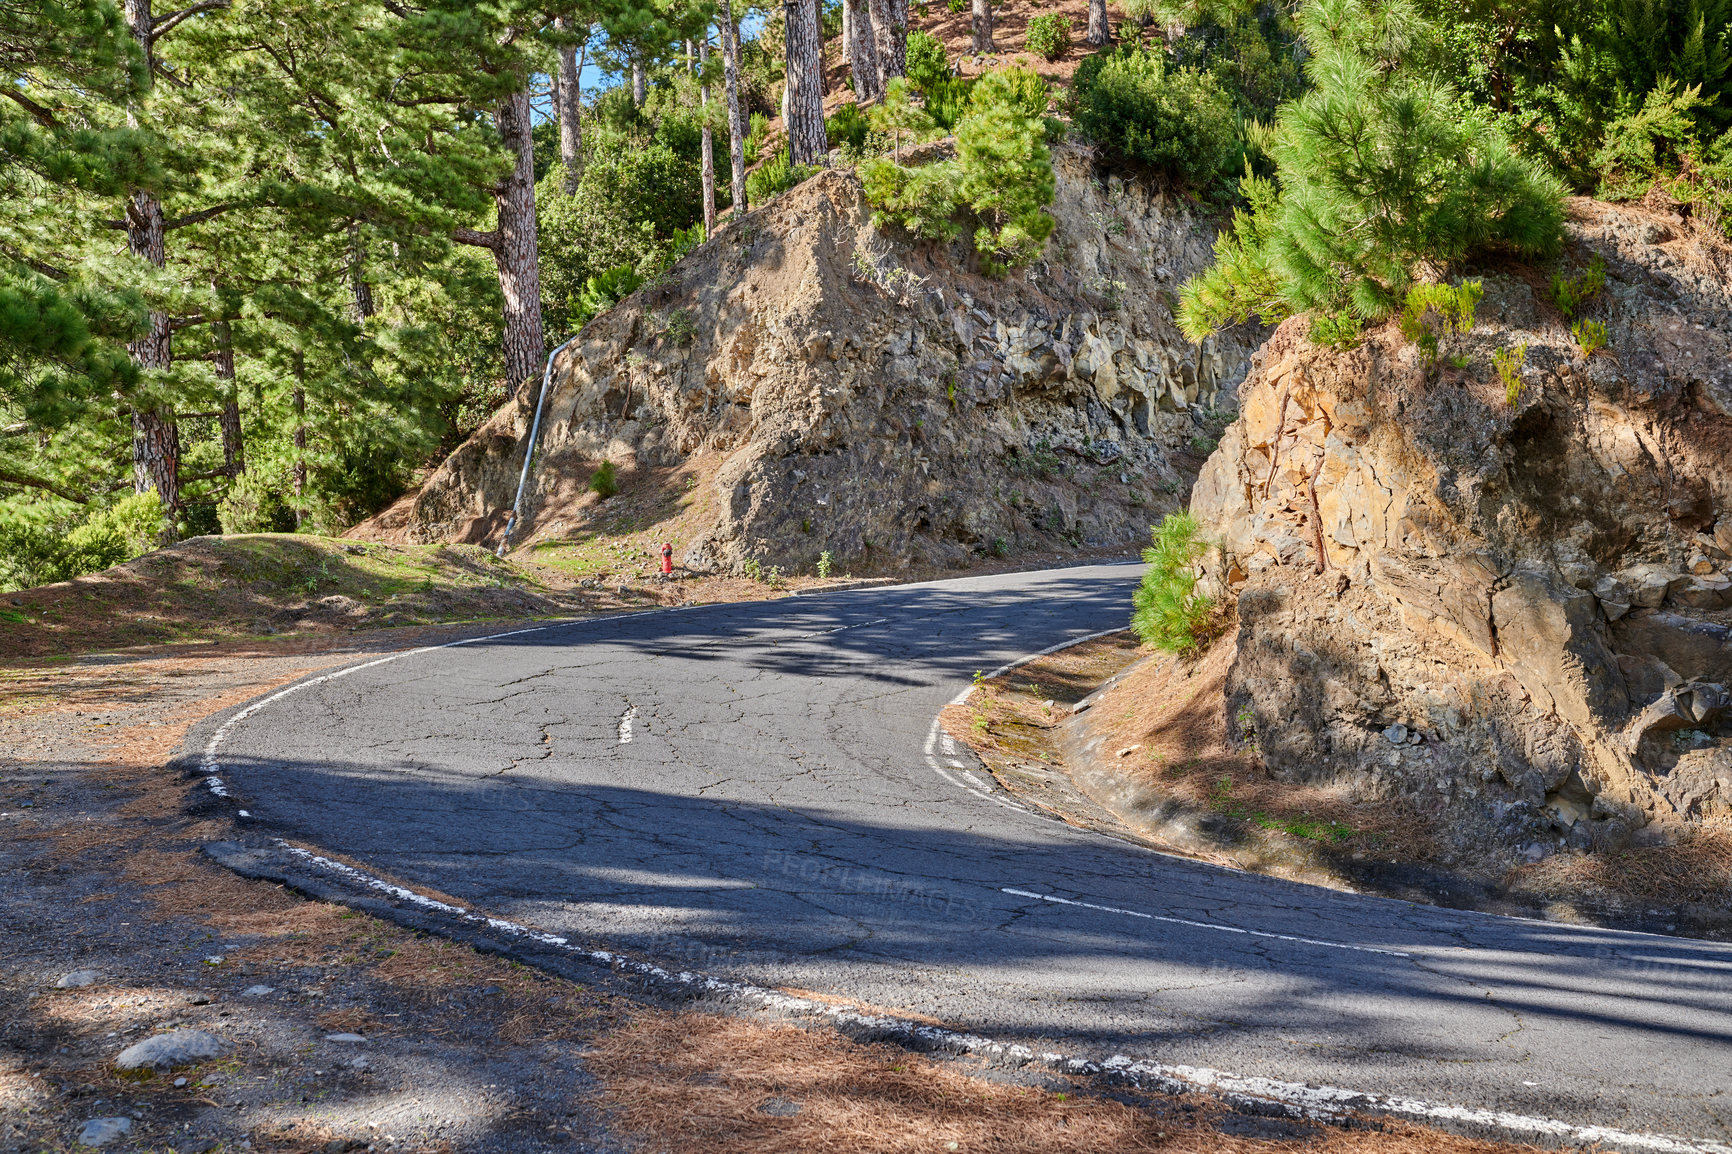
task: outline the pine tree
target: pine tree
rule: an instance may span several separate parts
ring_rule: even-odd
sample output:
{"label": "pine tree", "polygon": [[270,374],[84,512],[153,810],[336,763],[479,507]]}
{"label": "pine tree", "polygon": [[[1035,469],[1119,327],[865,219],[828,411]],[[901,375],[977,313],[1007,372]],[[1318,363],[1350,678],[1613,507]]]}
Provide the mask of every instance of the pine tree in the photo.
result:
{"label": "pine tree", "polygon": [[1555,251],[1562,238],[1562,187],[1543,167],[1517,154],[1491,116],[1408,59],[1428,29],[1402,0],[1375,9],[1365,0],[1311,0],[1297,23],[1311,54],[1304,67],[1312,89],[1281,110],[1271,149],[1279,167],[1279,209],[1261,191],[1218,254],[1227,262],[1186,287],[1182,324],[1193,336],[1253,312],[1272,320],[1271,312],[1315,310],[1336,330],[1388,316],[1426,266],[1442,268],[1474,251],[1496,246],[1535,256]]}
{"label": "pine tree", "polygon": [[729,0],[719,0],[719,28],[722,40],[725,94],[729,132],[731,174],[732,220],[740,220],[748,209],[744,147],[746,129],[740,94],[738,41],[739,33]]}
{"label": "pine tree", "polygon": [[816,0],[784,0],[786,55],[785,124],[789,144],[790,164],[795,167],[820,163],[828,152],[823,113],[822,36]]}
{"label": "pine tree", "polygon": [[993,14],[991,0],[972,0],[971,15],[971,48],[977,54],[984,54],[996,51],[993,32]]}

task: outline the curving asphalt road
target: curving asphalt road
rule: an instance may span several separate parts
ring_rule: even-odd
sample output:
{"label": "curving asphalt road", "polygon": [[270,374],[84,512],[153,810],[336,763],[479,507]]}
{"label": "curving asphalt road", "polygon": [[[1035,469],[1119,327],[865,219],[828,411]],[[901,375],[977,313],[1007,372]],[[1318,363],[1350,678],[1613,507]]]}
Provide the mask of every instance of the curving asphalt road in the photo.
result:
{"label": "curving asphalt road", "polygon": [[1732,947],[1514,920],[1331,892],[1163,856],[1053,821],[972,786],[954,748],[928,758],[935,714],[980,670],[1124,620],[1139,566],[1101,565],[601,619],[409,655],[269,701],[226,729],[218,756],[226,785],[267,830],[353,856],[497,914],[755,983],[809,989],[1079,1055],[1115,1053],[1591,1124],[1732,1142]]}

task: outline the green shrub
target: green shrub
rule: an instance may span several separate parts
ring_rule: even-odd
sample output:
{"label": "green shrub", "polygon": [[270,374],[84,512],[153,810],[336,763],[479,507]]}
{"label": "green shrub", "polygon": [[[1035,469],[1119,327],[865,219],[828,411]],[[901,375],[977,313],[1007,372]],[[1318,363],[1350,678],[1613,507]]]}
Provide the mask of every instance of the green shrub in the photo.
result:
{"label": "green shrub", "polygon": [[1464,281],[1460,285],[1432,284],[1417,285],[1409,290],[1398,322],[1404,337],[1418,345],[1428,367],[1439,356],[1440,342],[1471,330],[1478,302],[1483,298],[1483,284],[1479,281]]}
{"label": "green shrub", "polygon": [[1025,33],[1025,49],[1049,61],[1054,61],[1067,52],[1072,43],[1072,26],[1068,16],[1061,14],[1047,14],[1031,18],[1028,22]]}
{"label": "green shrub", "polygon": [[961,208],[960,175],[955,162],[938,162],[915,166],[902,165],[889,157],[877,157],[861,166],[860,175],[866,200],[874,206],[873,225],[879,228],[895,225],[918,237],[944,241],[952,240],[960,234],[961,226],[953,219]]}
{"label": "green shrub", "polygon": [[915,29],[908,32],[906,39],[906,74],[908,81],[923,92],[930,92],[932,88],[950,78],[950,66],[942,44],[934,35],[923,30]]}
{"label": "green shrub", "polygon": [[1591,357],[1609,345],[1608,327],[1602,322],[1584,319],[1575,322],[1571,327],[1572,336],[1585,357]]}
{"label": "green shrub", "polygon": [[983,103],[1002,105],[1028,117],[1044,119],[1051,101],[1051,91],[1047,81],[1028,68],[1018,66],[993,70],[979,77],[970,97]]}
{"label": "green shrub", "polygon": [[1056,221],[1043,209],[1053,201],[1056,187],[1043,117],[1031,114],[1017,101],[1026,98],[1028,87],[1004,70],[988,73],[978,81],[968,113],[955,127],[961,177],[959,192],[979,221],[973,241],[989,276],[1036,260]]}
{"label": "green shrub", "polygon": [[1077,126],[1093,140],[1127,159],[1158,168],[1196,188],[1212,186],[1224,175],[1244,170],[1244,153],[1231,100],[1212,75],[1186,68],[1168,69],[1158,50],[1123,49],[1090,57],[1087,73],[1079,69],[1074,96]]}
{"label": "green shrub", "polygon": [[769,118],[761,112],[752,112],[749,118],[747,135],[743,143],[745,159],[748,166],[756,164],[763,144],[769,133]]}
{"label": "green shrub", "polygon": [[966,114],[972,99],[972,93],[978,78],[968,77],[949,77],[925,90],[925,110],[937,126],[948,132],[954,129],[955,124]]}
{"label": "green shrub", "polygon": [[1201,537],[1197,520],[1187,512],[1169,513],[1160,526],[1151,529],[1152,545],[1142,553],[1148,568],[1133,598],[1132,627],[1144,643],[1166,652],[1185,653],[1196,650],[1204,635],[1213,605],[1210,599],[1197,593],[1194,567],[1210,547]]}
{"label": "green shrub", "polygon": [[0,525],[0,589],[15,590],[59,582],[121,564],[155,548],[162,525],[162,505],[156,492],[128,495],[106,508],[89,512],[80,522],[32,522],[10,515]]}
{"label": "green shrub", "polygon": [[838,107],[835,113],[826,119],[826,135],[832,145],[849,148],[857,153],[865,149],[870,126],[869,121],[856,102],[849,102]]}
{"label": "green shrub", "polygon": [[609,309],[643,285],[644,277],[632,265],[620,265],[588,278],[580,294],[567,304],[575,328],[580,328],[591,319]]}
{"label": "green shrub", "polygon": [[959,14],[970,9],[971,5],[969,0],[947,0],[946,5],[948,11],[953,14]]}
{"label": "green shrub", "polygon": [[551,331],[576,330],[584,320],[568,313],[570,303],[580,296],[588,278],[620,265],[637,265],[652,259],[673,233],[702,218],[701,165],[678,154],[664,142],[622,137],[598,140],[591,145],[576,193],[564,192],[564,170],[557,165],[537,187],[539,269],[544,303]]}
{"label": "green shrub", "polygon": [[[1533,256],[1556,252],[1563,234],[1562,186],[1547,170],[1516,153],[1489,113],[1470,105],[1403,54],[1424,32],[1400,6],[1373,10],[1366,0],[1313,0],[1299,12],[1299,28],[1312,52],[1304,67],[1314,87],[1282,110],[1270,147],[1279,167],[1280,198],[1251,215],[1236,216],[1234,241],[1216,249],[1245,265],[1224,275],[1205,273],[1207,291],[1183,293],[1182,327],[1190,334],[1205,333],[1252,312],[1270,321],[1311,309],[1351,328],[1360,321],[1382,319],[1400,305],[1423,266],[1444,268],[1474,252],[1498,247]],[[1263,292],[1273,280],[1274,307]]]}
{"label": "green shrub", "polygon": [[818,169],[812,166],[794,166],[790,164],[788,154],[784,151],[779,151],[747,176],[748,202],[759,206],[782,194],[816,173]]}
{"label": "green shrub", "polygon": [[1569,278],[1560,273],[1553,274],[1551,288],[1553,300],[1560,312],[1566,320],[1572,319],[1580,308],[1603,291],[1606,283],[1606,267],[1603,258],[1597,253],[1592,256],[1588,269],[1579,277]]}
{"label": "green shrub", "polygon": [[230,534],[276,532],[293,532],[296,526],[294,511],[285,495],[288,488],[283,477],[269,475],[255,463],[248,471],[233,479],[218,506],[218,517],[223,532]]}
{"label": "green shrub", "polygon": [[616,467],[612,461],[603,461],[592,474],[588,483],[588,488],[604,500],[617,494],[619,490]]}
{"label": "green shrub", "polygon": [[1518,402],[1525,386],[1522,374],[1527,348],[1526,342],[1520,342],[1514,347],[1499,349],[1493,356],[1494,367],[1506,389],[1506,401],[1513,408]]}
{"label": "green shrub", "polygon": [[[1026,111],[1034,88],[1012,68],[982,76],[969,101],[967,114],[956,123],[957,158],[907,167],[893,157],[880,157],[861,167],[861,177],[869,203],[875,207],[874,225],[895,224],[920,237],[952,240],[962,230],[957,218],[964,208],[975,216],[974,243],[986,272],[993,273],[1034,260],[1055,223],[1043,209],[1052,200],[1055,186],[1043,119]],[[906,133],[915,140],[938,131],[932,117],[908,104],[906,85],[893,84],[873,117],[874,129],[886,135]]]}

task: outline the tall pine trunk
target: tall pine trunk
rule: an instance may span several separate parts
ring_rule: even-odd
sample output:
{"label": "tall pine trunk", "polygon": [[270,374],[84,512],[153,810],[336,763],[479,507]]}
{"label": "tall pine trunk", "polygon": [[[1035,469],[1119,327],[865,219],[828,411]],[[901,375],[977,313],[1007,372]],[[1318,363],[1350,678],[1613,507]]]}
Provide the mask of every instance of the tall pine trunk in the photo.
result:
{"label": "tall pine trunk", "polygon": [[[564,45],[559,48],[554,95],[559,129],[560,157],[564,169],[563,188],[567,194],[575,194],[581,171],[582,138],[581,77],[583,58],[576,46]],[[562,31],[570,31],[570,22],[565,16],[555,19],[555,26]],[[587,40],[582,51],[587,52]]]}
{"label": "tall pine trunk", "polygon": [[[641,59],[634,58],[631,65],[632,87],[633,102],[635,107],[641,108],[645,101],[647,95],[645,70]],[[634,56],[637,50],[633,48]]]}
{"label": "tall pine trunk", "polygon": [[993,14],[991,0],[972,0],[972,49],[977,55],[996,51],[993,34]]}
{"label": "tall pine trunk", "polygon": [[878,100],[882,95],[879,64],[875,40],[873,20],[866,0],[844,0],[843,46],[848,59],[857,101],[863,104]]}
{"label": "tall pine trunk", "polygon": [[307,442],[305,417],[306,401],[304,384],[305,374],[304,356],[298,350],[293,356],[293,371],[295,379],[295,386],[292,392],[292,402],[296,423],[293,431],[294,461],[291,472],[294,496],[294,512],[297,531],[303,526],[306,512],[304,498],[308,476],[307,462],[305,454]]}
{"label": "tall pine trunk", "polygon": [[504,302],[504,340],[505,368],[512,395],[525,381],[540,372],[546,350],[541,309],[537,244],[538,226],[534,181],[531,103],[526,86],[501,100],[496,110],[497,125],[507,150],[516,156],[514,171],[495,188],[498,224],[492,249]]}
{"label": "tall pine trunk", "polygon": [[907,0],[870,0],[870,16],[876,41],[878,71],[881,90],[888,85],[889,80],[906,76]]}
{"label": "tall pine trunk", "polygon": [[[171,407],[159,404],[145,404],[132,407],[132,458],[135,490],[140,493],[154,489],[161,499],[163,519],[160,538],[165,545],[176,537],[175,523],[181,502],[179,481],[180,449],[178,430]],[[153,191],[142,188],[131,193],[125,215],[129,251],[159,269],[166,267],[165,222],[162,204]],[[172,331],[168,313],[152,310],[149,315],[147,331],[127,346],[132,359],[142,370],[167,369],[172,363]],[[123,13],[147,63],[153,62],[153,18],[151,0],[126,0]]]}
{"label": "tall pine trunk", "polygon": [[793,165],[818,164],[828,152],[823,115],[822,46],[817,0],[784,0],[786,31],[786,106],[785,125],[789,142],[790,160]]}
{"label": "tall pine trunk", "polygon": [[[223,473],[232,478],[245,473],[244,448],[231,323],[227,318],[214,322],[213,330],[216,346],[215,373],[221,385],[224,406],[219,416],[219,428],[224,458]],[[213,294],[219,288],[213,280]]]}
{"label": "tall pine trunk", "polygon": [[741,106],[739,86],[738,33],[732,16],[730,0],[720,0],[720,21],[724,66],[724,84],[729,126],[732,207],[730,219],[738,221],[748,209],[744,149],[746,130]]}
{"label": "tall pine trunk", "polygon": [[351,313],[357,323],[363,323],[376,312],[371,288],[366,278],[366,251],[359,221],[352,221],[349,226],[349,284],[351,296]]}
{"label": "tall pine trunk", "polygon": [[1106,45],[1110,38],[1106,0],[1090,0],[1088,28],[1086,42],[1093,46],[1098,47]]}
{"label": "tall pine trunk", "polygon": [[[713,134],[709,116],[709,86],[706,78],[699,88],[702,111],[701,148],[701,175],[705,234],[706,240],[714,235],[716,214],[715,171],[713,148]],[[706,29],[699,46],[699,65],[701,74],[706,73],[709,60],[709,37]]]}

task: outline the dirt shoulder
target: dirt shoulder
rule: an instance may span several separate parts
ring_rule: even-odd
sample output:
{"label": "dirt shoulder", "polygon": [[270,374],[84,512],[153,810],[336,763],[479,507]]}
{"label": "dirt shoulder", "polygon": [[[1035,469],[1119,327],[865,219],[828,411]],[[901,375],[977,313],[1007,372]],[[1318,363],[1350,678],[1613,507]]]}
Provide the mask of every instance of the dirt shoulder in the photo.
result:
{"label": "dirt shoulder", "polygon": [[[1214,1099],[1133,1095],[1077,1079],[1002,1070],[850,1040],[830,1029],[743,1014],[704,1012],[645,997],[600,968],[589,981],[558,976],[221,869],[200,850],[234,833],[223,821],[188,813],[185,780],[163,769],[194,722],[306,674],[392,650],[489,631],[471,625],[278,638],[13,667],[0,685],[0,1152],[70,1151],[92,1121],[121,1132],[103,1148],[130,1151],[674,1151],[1079,1151],[1425,1150],[1467,1154],[1513,1149],[1391,1123],[1374,1132],[1339,1130],[1230,1112]],[[137,1042],[190,1029],[214,1036],[220,1055],[147,1075],[118,1069],[116,1057]]]}
{"label": "dirt shoulder", "polygon": [[1207,651],[1190,659],[1161,655],[1139,646],[1130,632],[1083,643],[982,681],[966,703],[945,711],[946,730],[972,747],[1007,790],[1072,822],[1200,860],[1314,884],[1457,908],[1725,940],[1732,939],[1732,833],[1704,827],[1670,845],[1613,851],[1564,850],[1542,861],[1508,866],[1502,853],[1463,857],[1433,811],[1411,799],[1358,793],[1347,783],[1320,785],[1280,781],[1264,768],[1252,728],[1227,714],[1226,678],[1234,656],[1230,632]]}

